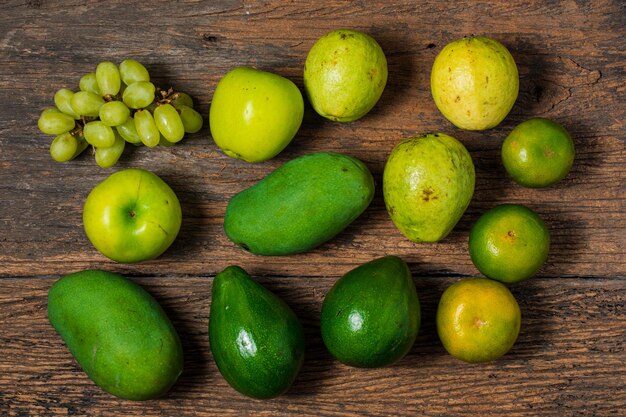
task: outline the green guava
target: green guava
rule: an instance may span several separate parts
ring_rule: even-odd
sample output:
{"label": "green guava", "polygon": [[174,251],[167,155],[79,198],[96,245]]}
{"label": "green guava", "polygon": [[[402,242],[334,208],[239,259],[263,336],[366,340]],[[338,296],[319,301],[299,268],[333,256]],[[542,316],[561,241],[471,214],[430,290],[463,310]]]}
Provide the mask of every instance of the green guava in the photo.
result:
{"label": "green guava", "polygon": [[394,224],[411,242],[436,242],[444,238],[455,226],[467,208],[473,195],[475,184],[475,169],[470,155],[462,143],[452,137],[442,133],[435,133],[404,140],[394,148],[385,165],[383,176],[383,193],[386,207]]}
{"label": "green guava", "polygon": [[385,87],[388,73],[386,59],[383,51],[377,42],[367,34],[349,29],[339,29],[326,34],[317,41],[310,50],[305,63],[304,72],[304,84],[306,94],[311,104],[317,113],[324,117],[334,121],[347,122],[356,120],[362,117],[372,109],[379,99]]}
{"label": "green guava", "polygon": [[511,54],[501,43],[483,36],[462,38],[445,46],[435,59],[431,74],[431,92],[437,107],[445,117],[457,127],[468,130],[483,130],[495,127],[506,117],[517,99],[519,88],[519,77],[517,67]]}

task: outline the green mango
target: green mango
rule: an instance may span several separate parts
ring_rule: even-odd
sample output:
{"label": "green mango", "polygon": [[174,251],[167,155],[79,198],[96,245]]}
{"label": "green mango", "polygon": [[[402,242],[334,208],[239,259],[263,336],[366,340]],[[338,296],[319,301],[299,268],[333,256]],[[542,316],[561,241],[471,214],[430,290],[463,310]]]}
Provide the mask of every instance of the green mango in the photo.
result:
{"label": "green mango", "polygon": [[395,362],[405,356],[412,346],[418,333],[421,315],[418,297],[408,266],[403,260],[395,256],[386,256],[366,263],[352,270],[338,280],[326,295],[322,307],[320,323],[323,340],[330,353],[341,362],[350,366],[370,368],[385,366]]}
{"label": "green mango", "polygon": [[213,282],[209,324],[209,337],[212,354],[220,372],[229,384],[239,392],[252,398],[263,399],[273,398],[285,392],[295,379],[303,363],[305,346],[303,329],[294,312],[278,297],[253,280],[243,269],[237,266],[230,266],[216,276]]}
{"label": "green mango", "polygon": [[368,206],[374,196],[374,181],[370,172],[362,162],[352,157],[338,153],[320,152],[299,157],[288,162],[271,173],[258,183],[234,196],[228,204],[224,220],[224,229],[229,239],[246,250],[258,255],[288,255],[307,251],[334,237],[359,216]]}
{"label": "green mango", "polygon": [[440,133],[436,133],[407,139],[398,144],[391,153],[386,164],[383,175],[383,193],[386,207],[394,224],[411,242],[436,242],[446,237],[462,216],[469,204],[474,193],[475,181],[475,169],[470,155],[462,143],[450,136]]}
{"label": "green mango", "polygon": [[167,392],[183,371],[183,353],[180,340],[173,326],[163,310],[154,298],[142,288],[125,277],[113,273],[97,270],[87,270],[68,275],[57,281],[51,288],[48,295],[48,318],[82,368],[97,386],[118,397],[131,400],[146,400],[158,397]]}

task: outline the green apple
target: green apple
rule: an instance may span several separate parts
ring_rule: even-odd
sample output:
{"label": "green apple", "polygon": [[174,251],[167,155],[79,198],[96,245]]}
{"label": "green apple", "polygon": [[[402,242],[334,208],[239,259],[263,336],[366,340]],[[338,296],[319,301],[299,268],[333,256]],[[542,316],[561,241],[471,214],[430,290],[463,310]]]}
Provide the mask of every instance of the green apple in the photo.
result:
{"label": "green apple", "polygon": [[213,95],[210,111],[210,130],[215,143],[229,156],[251,162],[261,162],[272,158],[282,151],[290,142],[297,132],[303,119],[304,105],[302,94],[293,82],[281,76],[249,67],[241,66],[231,70],[220,80]]}
{"label": "green apple", "polygon": [[91,191],[84,205],[83,212],[83,223],[87,236],[97,250],[107,257],[118,262],[131,263],[154,259],[163,253],[174,241],[180,229],[182,217],[180,203],[174,192],[161,178],[149,171],[138,169],[127,169],[112,174]]}

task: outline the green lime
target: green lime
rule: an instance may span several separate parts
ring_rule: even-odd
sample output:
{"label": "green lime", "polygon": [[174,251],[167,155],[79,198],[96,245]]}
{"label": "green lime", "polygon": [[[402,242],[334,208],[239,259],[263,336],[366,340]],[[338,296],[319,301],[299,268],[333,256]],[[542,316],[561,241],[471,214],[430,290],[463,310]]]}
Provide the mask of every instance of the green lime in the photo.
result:
{"label": "green lime", "polygon": [[521,322],[521,314],[519,306],[511,292],[501,283],[483,278],[465,278],[453,284],[444,291],[439,303],[436,316],[437,329],[439,337],[445,349],[455,358],[471,363],[486,362],[496,360],[508,352],[515,342],[519,333]]}
{"label": "green lime", "polygon": [[522,205],[510,204],[505,204],[493,208],[482,215],[471,229],[469,239],[469,250],[472,261],[481,273],[490,278],[507,283],[515,283],[526,279],[534,275],[545,262],[549,253],[550,237],[549,232],[544,222],[534,211]]}
{"label": "green lime", "polygon": [[542,118],[533,118],[519,124],[507,137],[502,146],[502,160],[506,170],[513,179],[522,186],[535,188],[546,187],[559,181],[565,177],[571,169],[575,155],[574,143],[566,130],[560,125],[550,120]]}

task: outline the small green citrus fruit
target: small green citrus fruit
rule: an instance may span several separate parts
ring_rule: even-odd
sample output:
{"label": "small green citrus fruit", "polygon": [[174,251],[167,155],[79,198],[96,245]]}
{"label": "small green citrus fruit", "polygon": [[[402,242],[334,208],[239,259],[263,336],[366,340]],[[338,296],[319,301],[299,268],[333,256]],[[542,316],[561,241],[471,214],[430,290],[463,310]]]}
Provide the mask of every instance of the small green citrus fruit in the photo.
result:
{"label": "small green citrus fruit", "polygon": [[502,160],[505,168],[511,177],[520,185],[533,188],[547,187],[559,181],[565,177],[572,167],[575,155],[574,144],[568,132],[560,125],[550,120],[542,118],[533,118],[519,124],[507,137],[502,146]]}
{"label": "small green citrus fruit", "polygon": [[466,362],[475,363],[493,361],[501,357],[509,351],[517,339],[521,324],[521,312],[518,304],[511,292],[501,283],[483,278],[465,278],[453,284],[445,290],[440,300],[436,316],[437,331],[444,348],[454,357]]}
{"label": "small green citrus fruit", "polygon": [[543,220],[532,210],[522,205],[506,204],[493,208],[482,215],[471,229],[469,239],[469,250],[472,261],[481,273],[490,278],[507,283],[514,283],[525,280],[534,275],[545,262],[549,253],[550,237],[549,232]]}

